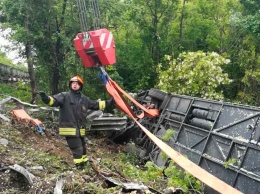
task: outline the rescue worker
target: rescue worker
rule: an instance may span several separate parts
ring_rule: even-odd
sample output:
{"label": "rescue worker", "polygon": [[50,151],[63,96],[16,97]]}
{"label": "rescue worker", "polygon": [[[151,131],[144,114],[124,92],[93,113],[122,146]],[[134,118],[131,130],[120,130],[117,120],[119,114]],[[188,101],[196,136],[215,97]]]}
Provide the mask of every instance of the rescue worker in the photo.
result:
{"label": "rescue worker", "polygon": [[85,129],[87,122],[86,116],[88,110],[103,110],[106,106],[110,106],[114,104],[114,100],[98,101],[91,100],[86,96],[81,93],[84,84],[83,80],[80,76],[76,75],[70,79],[69,84],[70,92],[62,92],[58,94],[52,96],[48,96],[45,92],[39,92],[40,95],[43,102],[48,105],[54,107],[60,107],[59,116],[59,133],[61,136],[65,136],[68,145],[73,155],[74,163],[77,168],[83,168],[88,160],[86,153]]}

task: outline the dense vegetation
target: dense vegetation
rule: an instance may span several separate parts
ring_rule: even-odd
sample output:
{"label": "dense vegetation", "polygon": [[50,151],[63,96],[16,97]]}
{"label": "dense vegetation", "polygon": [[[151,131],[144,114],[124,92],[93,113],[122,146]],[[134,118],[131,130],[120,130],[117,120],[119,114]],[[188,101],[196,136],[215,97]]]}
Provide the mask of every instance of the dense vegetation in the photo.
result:
{"label": "dense vegetation", "polygon": [[[135,92],[140,89],[145,89],[158,86],[172,92],[197,96],[229,100],[234,102],[245,103],[258,106],[260,104],[258,86],[260,82],[259,51],[259,9],[260,3],[255,0],[217,0],[156,0],[152,1],[140,0],[123,1],[115,0],[99,0],[100,9],[103,26],[112,32],[115,40],[117,61],[115,65],[109,66],[107,70],[113,79],[130,92]],[[0,4],[2,29],[11,28],[12,32],[10,39],[23,44],[20,54],[26,58],[28,67],[31,76],[32,98],[36,95],[36,90],[44,90],[49,93],[55,93],[67,89],[67,84],[69,77],[75,74],[80,74],[84,76],[86,85],[84,92],[93,98],[100,97],[104,90],[97,77],[97,69],[85,69],[74,49],[73,40],[77,33],[81,31],[78,16],[76,0],[65,0],[61,1],[51,0],[23,0],[19,1],[9,0],[2,0]],[[211,75],[211,68],[218,68],[213,77],[225,77],[214,81],[214,87],[204,87],[208,84],[206,80],[212,77],[205,77],[204,81],[182,79],[191,69],[197,66],[195,74],[202,77]],[[205,56],[214,53],[230,62],[216,65],[215,57]],[[177,66],[181,69],[176,72],[169,63],[175,63],[181,61]],[[161,76],[170,80],[171,87],[166,86],[167,80],[160,82]],[[154,69],[159,69],[170,76],[165,76]],[[202,87],[204,91],[200,94],[196,90]],[[172,59],[165,60],[168,55]],[[191,68],[181,68],[186,66]]]}

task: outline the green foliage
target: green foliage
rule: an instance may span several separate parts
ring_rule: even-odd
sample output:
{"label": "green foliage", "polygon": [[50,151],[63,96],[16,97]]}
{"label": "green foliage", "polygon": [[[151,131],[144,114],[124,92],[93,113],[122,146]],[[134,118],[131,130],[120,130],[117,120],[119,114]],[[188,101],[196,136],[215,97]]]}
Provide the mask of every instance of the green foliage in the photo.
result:
{"label": "green foliage", "polygon": [[[259,36],[259,3],[255,0],[238,1],[234,0],[223,1],[205,0],[183,1],[123,1],[99,0],[102,25],[113,33],[116,46],[117,63],[112,66],[116,67],[109,73],[114,80],[119,82],[120,86],[130,92],[136,92],[140,89],[148,89],[157,86],[163,73],[155,71],[157,63],[170,63],[164,60],[165,55],[171,53],[178,55],[182,52],[187,52],[201,50],[208,55],[212,50],[231,60],[232,64],[220,67],[235,81],[229,85],[222,86],[223,82],[217,84],[203,80],[192,83],[183,84],[181,80],[177,81],[181,86],[174,85],[175,90],[165,86],[161,87],[177,93],[217,99],[227,98],[233,100],[241,100],[240,96],[248,94],[247,86],[242,83],[242,79],[246,70],[258,70],[258,55],[260,51]],[[96,72],[83,67],[82,63],[75,51],[73,40],[77,33],[81,31],[76,2],[72,0],[60,1],[41,0],[36,2],[31,0],[25,1],[3,0],[0,5],[2,28],[12,28],[11,38],[19,43],[32,45],[33,53],[33,64],[35,68],[37,85],[37,89],[44,90],[49,93],[67,90],[68,79],[75,74],[82,74],[87,82],[83,92],[92,98],[106,97],[103,86],[99,83]],[[196,76],[205,77],[213,71],[204,67]],[[253,104],[254,97],[247,95],[248,103]],[[4,58],[0,57],[0,62],[11,63]],[[161,70],[166,71],[169,65],[163,65]],[[25,53],[23,48],[19,46],[21,55]],[[206,87],[207,83],[214,84]],[[194,81],[191,77],[188,81]],[[224,90],[224,96],[221,91]]]}
{"label": "green foliage", "polygon": [[129,153],[119,152],[117,155],[118,159],[119,157],[120,159],[123,163],[127,163],[128,162],[132,164],[138,164],[139,160],[135,154],[131,153]]}
{"label": "green foliage", "polygon": [[255,0],[240,0],[241,4],[244,6],[245,10],[245,16],[242,18],[241,23],[243,26],[243,27],[247,29],[249,33],[252,33],[259,38],[260,26],[260,21],[259,23],[260,16],[259,9],[260,5],[259,1]]}
{"label": "green foliage", "polygon": [[199,97],[206,98],[216,99],[218,100],[223,99],[222,91],[218,91],[219,86],[224,84],[228,84],[232,81],[229,79],[227,74],[223,73],[221,66],[230,62],[229,60],[225,58],[214,52],[210,53],[206,53],[199,51],[197,52],[185,52],[181,54],[177,59],[172,59],[169,55],[165,56],[165,62],[158,65],[157,71],[159,75],[159,80],[157,87],[168,92]]}
{"label": "green foliage", "polygon": [[119,32],[115,36],[117,51],[117,69],[120,75],[123,79],[126,90],[133,92],[136,92],[140,89],[147,89],[153,87],[157,79],[157,75],[154,67],[164,54],[165,50],[170,50],[172,44],[168,44],[172,39],[167,36],[171,26],[170,24],[176,15],[175,8],[177,1],[168,1],[170,2],[162,1],[151,2],[139,1],[124,1],[124,6],[120,7],[124,9],[122,16],[125,20],[121,27]]}
{"label": "green foliage", "polygon": [[234,158],[230,158],[228,161],[224,162],[224,167],[227,168],[228,168],[229,165],[234,165],[237,161],[238,160]]}
{"label": "green foliage", "polygon": [[144,177],[143,172],[140,168],[137,168],[137,166],[135,166],[129,162],[127,162],[123,165],[125,166],[122,166],[123,170],[122,168],[123,171],[122,171],[127,177],[131,177],[133,179],[141,180],[142,178],[140,177]]}
{"label": "green foliage", "polygon": [[163,134],[162,141],[166,142],[177,132],[175,130],[169,129],[168,129],[164,135]]}
{"label": "green foliage", "polygon": [[[30,86],[27,84],[20,82],[16,83],[0,84],[0,94],[4,95],[5,97],[10,96],[17,98],[24,102],[30,102],[31,96],[29,90],[30,92]],[[2,96],[1,98],[3,98]]]}
{"label": "green foliage", "polygon": [[165,177],[162,175],[164,175],[163,173],[164,167],[160,167],[156,166],[153,162],[148,161],[145,165],[146,169],[147,167],[147,172],[146,170],[145,175],[148,179],[148,180],[157,181],[161,180]]}
{"label": "green foliage", "polygon": [[13,64],[11,60],[7,57],[5,53],[1,52],[0,53],[0,63],[3,64],[8,65],[12,65]]}
{"label": "green foliage", "polygon": [[160,157],[163,161],[167,161],[169,158],[167,154],[163,152],[160,152],[159,157],[160,155]]}
{"label": "green foliage", "polygon": [[166,176],[169,177],[168,184],[168,186],[176,187],[180,187],[184,189],[185,191],[185,193],[190,193],[190,191],[203,191],[203,184],[198,180],[192,176],[188,173],[183,171],[180,169],[171,161],[169,164],[169,165],[164,171]]}
{"label": "green foliage", "polygon": [[[149,83],[147,83],[150,77],[149,73],[152,68],[148,66],[151,64],[151,59],[149,59],[149,55],[147,51],[143,48],[141,40],[135,35],[130,35],[128,30],[128,34],[124,35],[128,38],[123,37],[124,40],[120,40],[116,43],[117,45],[117,64],[115,65],[118,72],[121,77],[122,77],[123,85],[126,89],[128,91],[134,92],[141,88],[148,88]],[[126,41],[126,43],[122,42],[120,41]]]}
{"label": "green foliage", "polygon": [[243,77],[242,82],[245,86],[244,89],[244,91],[239,93],[238,96],[238,100],[243,103],[250,104],[255,106],[259,106],[260,104],[260,94],[259,90],[260,84],[260,69],[257,70],[253,72],[251,71],[246,71],[244,78]]}
{"label": "green foliage", "polygon": [[156,166],[153,162],[149,161],[144,165],[147,169],[144,171],[133,166],[129,163],[126,163],[126,164],[123,171],[126,176],[137,179],[137,180],[145,182],[146,185],[153,184],[152,187],[158,189],[164,181],[165,181],[169,182],[166,184],[170,187],[177,187],[185,189],[185,193],[190,193],[190,191],[195,192],[202,192],[203,190],[203,184],[195,178],[193,177],[188,173],[183,171],[178,167],[171,161],[167,167],[160,167]]}

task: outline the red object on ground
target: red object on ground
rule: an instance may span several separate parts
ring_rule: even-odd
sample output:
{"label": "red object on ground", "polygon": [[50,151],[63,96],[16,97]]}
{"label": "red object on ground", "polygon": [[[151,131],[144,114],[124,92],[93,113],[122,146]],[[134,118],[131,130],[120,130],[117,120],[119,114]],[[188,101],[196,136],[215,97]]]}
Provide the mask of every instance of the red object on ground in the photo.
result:
{"label": "red object on ground", "polygon": [[[113,36],[111,32],[104,28],[104,29],[97,30],[93,31],[85,32],[86,34],[82,33],[78,33],[75,39],[74,38],[74,43],[77,51],[84,65],[84,66],[88,68],[97,66],[100,64],[103,66],[111,65],[115,63],[116,63],[115,49],[115,45]],[[88,38],[85,37],[87,34]]]}
{"label": "red object on ground", "polygon": [[31,123],[36,126],[39,125],[43,124],[42,123],[40,120],[36,119],[34,119],[27,114],[24,109],[19,109],[15,110],[12,110],[11,113],[14,119],[19,122],[24,123],[29,123],[27,124]]}

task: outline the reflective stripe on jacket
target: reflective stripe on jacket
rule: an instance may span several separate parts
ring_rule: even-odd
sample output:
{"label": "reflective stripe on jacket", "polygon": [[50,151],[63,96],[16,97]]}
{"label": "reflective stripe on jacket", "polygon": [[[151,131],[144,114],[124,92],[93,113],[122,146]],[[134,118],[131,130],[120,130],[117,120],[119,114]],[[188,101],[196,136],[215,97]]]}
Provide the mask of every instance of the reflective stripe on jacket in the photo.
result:
{"label": "reflective stripe on jacket", "polygon": [[56,95],[50,96],[50,100],[49,105],[55,107],[60,107],[59,116],[59,134],[63,136],[85,136],[85,130],[87,122],[86,118],[88,110],[98,110],[103,109],[105,108],[107,103],[106,101],[102,101],[90,100],[90,99],[79,92],[69,91],[71,92],[63,92]]}

